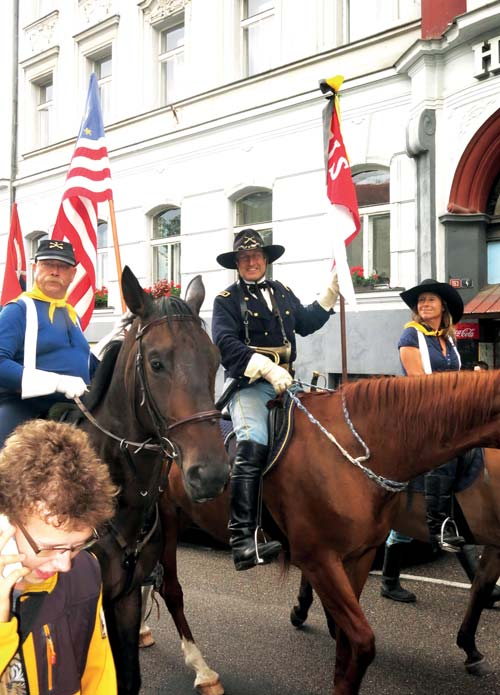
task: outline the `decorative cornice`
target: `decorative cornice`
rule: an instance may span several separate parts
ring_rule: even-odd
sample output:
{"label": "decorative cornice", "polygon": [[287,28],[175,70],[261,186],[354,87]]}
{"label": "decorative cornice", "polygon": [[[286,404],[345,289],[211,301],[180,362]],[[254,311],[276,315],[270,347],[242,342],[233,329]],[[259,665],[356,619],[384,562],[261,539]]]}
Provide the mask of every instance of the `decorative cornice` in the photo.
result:
{"label": "decorative cornice", "polygon": [[111,0],[79,0],[79,14],[84,20],[86,24],[94,24],[99,22],[106,18],[111,13],[114,2]]}
{"label": "decorative cornice", "polygon": [[19,64],[21,68],[26,69],[36,65],[40,64],[45,61],[55,61],[58,55],[60,50],[58,45],[50,47],[46,50],[36,54],[20,62]]}
{"label": "decorative cornice", "polygon": [[32,23],[24,28],[25,35],[31,47],[31,53],[39,53],[50,47],[54,44],[54,38],[55,30],[58,20],[59,11],[55,11],[50,14]]}
{"label": "decorative cornice", "polygon": [[95,35],[99,32],[104,32],[109,29],[115,26],[118,26],[120,20],[120,16],[115,14],[102,20],[96,24],[89,27],[85,29],[77,34],[73,35],[73,39],[78,43],[80,43],[91,37]]}
{"label": "decorative cornice", "polygon": [[164,20],[165,19],[182,11],[190,0],[143,0],[137,4],[144,13],[144,15],[151,25],[153,25]]}

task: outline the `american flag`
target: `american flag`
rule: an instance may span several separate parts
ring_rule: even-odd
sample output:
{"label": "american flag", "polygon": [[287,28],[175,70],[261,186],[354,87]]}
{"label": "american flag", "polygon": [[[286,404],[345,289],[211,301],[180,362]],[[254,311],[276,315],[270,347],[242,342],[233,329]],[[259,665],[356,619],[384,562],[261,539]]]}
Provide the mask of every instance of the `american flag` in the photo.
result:
{"label": "american flag", "polygon": [[324,81],[333,92],[333,96],[329,98],[323,114],[326,178],[326,188],[328,198],[331,204],[327,219],[329,226],[333,233],[333,244],[336,269],[338,273],[340,292],[349,303],[355,305],[356,301],[345,249],[353,240],[360,231],[360,220],[356,194],[349,162],[345,148],[340,127],[340,111],[338,101],[338,91],[343,81],[343,76],[337,76]]}
{"label": "american flag", "polygon": [[103,124],[96,76],[93,72],[91,76],[84,115],[66,181],[61,204],[51,238],[61,240],[65,239],[73,245],[77,262],[77,272],[69,291],[68,302],[74,306],[80,318],[82,329],[86,328],[92,315],[96,285],[97,227],[98,220],[97,213],[98,203],[112,199],[111,179],[107,149],[105,145]]}
{"label": "american flag", "polygon": [[6,261],[4,279],[0,301],[2,306],[19,296],[26,288],[26,260],[23,239],[17,209],[17,205],[15,202],[12,209],[11,224],[9,236],[7,244]]}

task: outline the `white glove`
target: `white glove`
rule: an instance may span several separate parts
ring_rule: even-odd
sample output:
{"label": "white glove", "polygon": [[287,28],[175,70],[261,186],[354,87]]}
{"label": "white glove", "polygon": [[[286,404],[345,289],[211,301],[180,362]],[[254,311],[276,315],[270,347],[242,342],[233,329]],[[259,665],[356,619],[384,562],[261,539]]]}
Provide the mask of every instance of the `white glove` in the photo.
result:
{"label": "white glove", "polygon": [[76,395],[81,396],[86,390],[86,383],[79,377],[69,376],[43,370],[26,368],[23,371],[21,394],[22,399],[30,398],[52,394],[56,392],[64,393],[67,398],[72,398]]}
{"label": "white glove", "polygon": [[272,361],[264,355],[259,353],[254,353],[251,358],[244,373],[244,375],[250,378],[250,383],[254,382],[258,378],[262,377],[272,384],[277,394],[281,394],[292,385],[293,379],[287,370]]}
{"label": "white glove", "polygon": [[100,360],[105,347],[113,340],[124,339],[126,335],[126,329],[130,324],[134,314],[128,310],[124,314],[120,316],[114,324],[110,332],[109,332],[91,348],[92,353]]}
{"label": "white glove", "polygon": [[57,392],[64,394],[66,398],[71,399],[82,396],[87,390],[87,386],[84,380],[80,377],[65,375],[58,375],[59,377],[56,389]]}
{"label": "white glove", "polygon": [[326,311],[328,311],[333,308],[338,298],[339,294],[339,289],[338,276],[336,270],[332,274],[330,283],[326,289],[321,293],[317,301]]}

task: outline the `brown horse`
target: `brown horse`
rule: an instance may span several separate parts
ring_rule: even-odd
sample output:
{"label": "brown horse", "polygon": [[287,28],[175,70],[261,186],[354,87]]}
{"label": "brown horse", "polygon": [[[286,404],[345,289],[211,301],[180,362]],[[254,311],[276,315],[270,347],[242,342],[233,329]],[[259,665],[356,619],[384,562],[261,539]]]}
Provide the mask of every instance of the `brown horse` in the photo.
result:
{"label": "brown horse", "polygon": [[[483,610],[487,605],[493,589],[500,575],[500,449],[485,449],[485,468],[471,486],[455,494],[474,541],[480,545],[486,544],[472,584],[466,613],[457,636],[457,645],[465,651],[467,656],[465,663],[466,670],[475,675],[481,675],[485,664],[485,658],[477,648],[475,638],[479,621]],[[425,542],[429,541],[429,534],[426,522],[426,508],[423,494],[412,493],[409,501],[407,493],[399,496],[399,505],[391,528]],[[313,601],[312,587],[307,579],[302,576],[297,601],[291,612],[291,622],[296,627],[301,627],[307,619],[309,609]],[[334,637],[334,626],[330,620],[329,626]]]}
{"label": "brown horse", "polygon": [[121,281],[125,300],[134,317],[125,340],[111,344],[98,370],[86,403],[91,413],[84,426],[100,458],[108,465],[114,482],[120,486],[116,513],[106,532],[94,548],[101,565],[104,590],[103,601],[121,694],[136,695],[140,688],[138,641],[141,607],[141,585],[155,567],[161,551],[161,528],[158,522],[158,500],[165,487],[172,462],[190,499],[196,502],[211,498],[220,493],[227,481],[229,465],[220,435],[218,413],[214,408],[214,383],[219,361],[218,352],[205,331],[198,313],[204,297],[203,283],[198,275],[189,285],[185,301],[174,297],[155,301],[143,291],[132,272],[125,267]]}
{"label": "brown horse", "polygon": [[[296,411],[293,437],[279,464],[266,476],[264,487],[265,503],[278,527],[288,540],[291,562],[300,568],[319,596],[327,613],[331,615],[338,627],[334,687],[335,695],[351,695],[358,693],[365,672],[375,655],[374,634],[361,609],[358,600],[368,575],[376,549],[384,541],[402,502],[385,481],[406,481],[475,446],[500,447],[500,372],[495,372],[437,374],[432,377],[390,378],[362,381],[344,386],[339,393],[307,393],[301,399],[304,406],[340,443],[354,457],[364,453],[350,423],[354,424],[361,439],[368,444],[371,453],[367,463],[377,479],[349,460],[302,411]],[[168,537],[163,558],[165,575],[161,593],[173,617],[184,644],[194,644],[183,612],[182,590],[176,576],[174,527],[177,507],[182,508],[194,521],[217,537],[227,538],[225,527],[228,513],[220,514],[221,502],[215,501],[196,507],[188,501],[178,478],[175,474],[170,480],[169,491],[162,496],[161,511]],[[205,693],[223,692],[222,688],[203,691],[202,675],[198,669],[207,666],[197,658],[197,686]]]}

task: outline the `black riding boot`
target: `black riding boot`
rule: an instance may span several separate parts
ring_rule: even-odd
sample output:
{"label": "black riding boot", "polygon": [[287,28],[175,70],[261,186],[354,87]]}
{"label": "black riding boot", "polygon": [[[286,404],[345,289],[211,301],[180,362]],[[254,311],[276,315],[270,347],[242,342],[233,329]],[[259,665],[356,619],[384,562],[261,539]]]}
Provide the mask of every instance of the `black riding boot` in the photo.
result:
{"label": "black riding boot", "polygon": [[400,578],[401,557],[404,543],[396,543],[385,547],[384,563],[382,573],[381,594],[382,596],[396,601],[409,603],[416,601],[416,595],[401,586],[399,576]]}
{"label": "black riding boot", "polygon": [[[441,475],[439,469],[428,473],[425,477],[425,498],[427,507],[426,518],[430,534],[431,543],[434,549],[440,548],[448,552],[458,552],[465,543],[465,539],[458,534],[458,530],[455,523],[451,518],[453,478],[447,474]],[[446,524],[443,529],[443,524],[446,519],[450,519]]]}
{"label": "black riding boot", "polygon": [[230,542],[236,570],[246,570],[258,564],[266,564],[275,558],[282,549],[281,543],[274,541],[257,543],[256,536],[258,505],[262,471],[266,463],[268,447],[252,441],[247,440],[238,442],[230,483],[230,502],[231,506],[229,528],[231,532]]}
{"label": "black riding boot", "polygon": [[[473,582],[478,567],[479,561],[476,548],[470,545],[464,545],[461,549],[459,553],[457,553],[457,558],[471,583]],[[493,589],[493,590],[486,603],[486,608],[492,608],[496,602],[500,601],[500,588],[497,584]]]}

